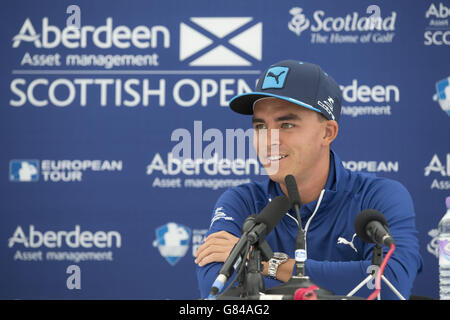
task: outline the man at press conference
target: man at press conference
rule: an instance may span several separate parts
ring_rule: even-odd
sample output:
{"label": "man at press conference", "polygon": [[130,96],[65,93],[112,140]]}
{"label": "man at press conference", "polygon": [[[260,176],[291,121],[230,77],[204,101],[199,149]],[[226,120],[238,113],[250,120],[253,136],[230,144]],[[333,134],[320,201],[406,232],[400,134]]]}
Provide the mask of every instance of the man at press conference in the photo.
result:
{"label": "man at press conference", "polygon": [[[194,255],[201,298],[207,297],[220,269],[241,235],[241,227],[247,217],[260,212],[270,201],[278,196],[289,196],[284,178],[291,174],[296,180],[301,201],[300,220],[306,238],[306,259],[304,272],[315,285],[327,289],[336,295],[346,295],[368,276],[368,268],[371,264],[373,244],[365,242],[355,233],[354,222],[356,217],[362,210],[371,209],[381,212],[387,220],[390,234],[395,241],[395,249],[384,271],[384,275],[405,299],[409,299],[416,274],[422,270],[422,260],[419,251],[413,203],[410,194],[402,184],[396,181],[367,174],[350,171],[344,168],[338,154],[330,147],[338,132],[342,97],[340,89],[336,82],[317,65],[301,61],[285,60],[270,66],[259,78],[255,91],[236,96],[229,103],[231,109],[240,114],[251,115],[256,140],[260,139],[262,132],[267,135],[266,153],[257,148],[258,159],[265,168],[276,165],[277,170],[269,172],[269,178],[261,182],[253,182],[228,189],[219,198],[213,210],[212,221],[204,242]],[[264,288],[270,288],[288,281],[295,273],[295,262],[294,255],[299,224],[295,212],[290,208],[266,239],[275,256],[263,264]],[[381,299],[399,299],[385,284],[381,289]],[[358,291],[357,296],[366,297],[372,292],[366,284]],[[271,132],[279,135],[275,144],[270,137]],[[389,248],[383,248],[384,256]],[[256,147],[261,144],[255,140]]]}

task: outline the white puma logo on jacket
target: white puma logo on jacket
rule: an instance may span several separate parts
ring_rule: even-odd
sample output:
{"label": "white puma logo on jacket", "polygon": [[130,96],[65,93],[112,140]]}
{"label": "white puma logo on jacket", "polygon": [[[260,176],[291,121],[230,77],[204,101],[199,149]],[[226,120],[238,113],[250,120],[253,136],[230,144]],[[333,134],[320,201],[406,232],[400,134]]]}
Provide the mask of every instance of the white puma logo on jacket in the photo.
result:
{"label": "white puma logo on jacket", "polygon": [[358,252],[353,243],[354,239],[357,234],[355,233],[353,236],[351,241],[349,241],[342,237],[339,237],[337,241],[337,244],[343,244],[348,245],[354,250],[356,251],[354,252]]}

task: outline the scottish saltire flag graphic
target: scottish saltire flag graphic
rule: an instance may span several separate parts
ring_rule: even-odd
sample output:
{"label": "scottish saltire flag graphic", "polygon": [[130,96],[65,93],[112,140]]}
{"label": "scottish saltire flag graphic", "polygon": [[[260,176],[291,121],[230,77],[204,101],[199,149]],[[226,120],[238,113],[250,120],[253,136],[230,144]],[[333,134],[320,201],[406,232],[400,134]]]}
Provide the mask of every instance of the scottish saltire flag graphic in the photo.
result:
{"label": "scottish saltire flag graphic", "polygon": [[179,53],[180,61],[189,61],[189,66],[251,66],[253,62],[262,60],[262,23],[254,21],[252,17],[192,17],[188,22],[180,24],[180,48]]}

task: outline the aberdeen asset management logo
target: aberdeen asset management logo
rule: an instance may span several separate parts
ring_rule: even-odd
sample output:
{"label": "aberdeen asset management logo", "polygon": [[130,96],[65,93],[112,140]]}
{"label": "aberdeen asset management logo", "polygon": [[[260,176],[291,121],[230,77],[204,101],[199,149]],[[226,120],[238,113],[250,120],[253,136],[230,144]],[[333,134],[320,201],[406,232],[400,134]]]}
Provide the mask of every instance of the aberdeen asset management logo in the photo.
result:
{"label": "aberdeen asset management logo", "polygon": [[450,77],[441,80],[436,83],[436,93],[433,97],[433,100],[438,102],[442,110],[448,114],[450,117]]}
{"label": "aberdeen asset management logo", "polygon": [[157,247],[160,253],[166,260],[170,265],[174,266],[181,258],[185,256],[189,247],[189,243],[191,236],[191,231],[188,227],[172,222],[170,222],[156,229],[156,238],[153,243],[153,247]]}
{"label": "aberdeen asset management logo", "polygon": [[179,59],[186,62],[191,66],[251,66],[254,62],[261,61],[262,57],[262,22],[255,22],[252,17],[191,17],[190,21],[180,23],[180,40]]}

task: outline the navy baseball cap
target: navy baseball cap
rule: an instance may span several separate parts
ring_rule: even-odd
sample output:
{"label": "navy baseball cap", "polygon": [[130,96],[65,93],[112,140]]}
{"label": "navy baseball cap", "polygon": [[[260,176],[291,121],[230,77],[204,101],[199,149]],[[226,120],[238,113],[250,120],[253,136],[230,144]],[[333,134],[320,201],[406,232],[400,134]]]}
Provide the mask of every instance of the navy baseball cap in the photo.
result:
{"label": "navy baseball cap", "polygon": [[293,60],[284,60],[269,67],[259,78],[254,92],[246,93],[236,96],[230,100],[229,105],[232,110],[238,113],[249,115],[253,113],[253,105],[259,99],[267,97],[273,97],[288,101],[323,114],[329,120],[334,120],[338,121],[340,117],[342,96],[341,91],[337,83],[317,65],[305,62],[301,62]]}

